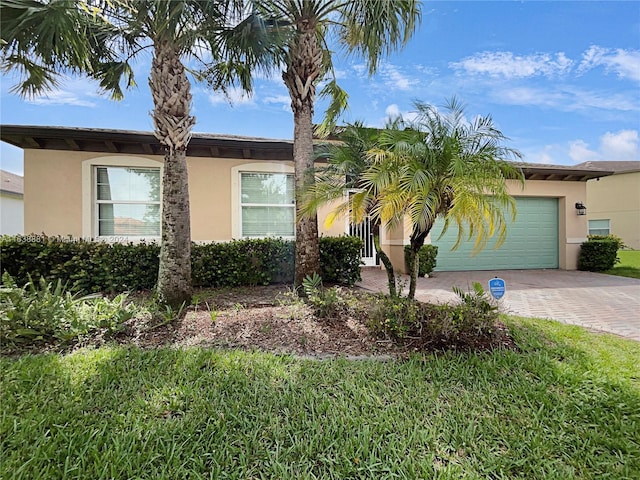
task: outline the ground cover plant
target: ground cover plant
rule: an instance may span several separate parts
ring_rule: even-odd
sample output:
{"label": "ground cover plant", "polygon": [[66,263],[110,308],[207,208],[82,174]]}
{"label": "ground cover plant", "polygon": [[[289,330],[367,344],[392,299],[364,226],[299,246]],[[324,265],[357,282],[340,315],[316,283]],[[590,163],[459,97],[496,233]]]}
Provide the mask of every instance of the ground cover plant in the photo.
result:
{"label": "ground cover plant", "polygon": [[640,278],[640,250],[619,250],[617,255],[620,261],[618,264],[611,269],[606,271],[605,273],[613,275],[622,276],[633,278]]}
{"label": "ground cover plant", "polygon": [[459,348],[480,350],[511,346],[512,342],[505,327],[498,320],[498,309],[477,283],[475,292],[469,293],[456,289],[460,302],[444,305],[429,305],[407,298],[382,295],[336,285],[325,285],[319,275],[309,276],[298,289],[283,285],[197,290],[191,303],[175,308],[160,304],[151,291],[117,295],[112,299],[98,294],[82,297],[74,294],[59,281],[54,284],[43,279],[20,287],[5,273],[0,291],[0,340],[5,354],[46,351],[69,351],[80,346],[99,346],[111,342],[149,347],[191,345],[260,348],[264,350],[315,356],[334,355],[405,355],[413,351]]}
{"label": "ground cover plant", "polygon": [[0,286],[0,345],[9,350],[18,349],[22,346],[29,348],[44,344],[53,343],[64,345],[86,337],[105,336],[113,335],[122,330],[125,322],[135,317],[139,317],[146,314],[147,310],[129,301],[126,293],[120,294],[111,299],[98,294],[83,296],[71,293],[61,281],[47,282],[42,276],[38,282],[31,280],[23,286],[17,285],[14,279],[5,271]]}
{"label": "ground cover plant", "polygon": [[424,354],[393,361],[308,360],[253,351],[167,348],[149,349],[121,346],[83,349],[67,355],[45,354],[0,359],[0,439],[3,456],[0,477],[21,479],[180,478],[268,478],[291,479],[322,478],[564,478],[637,478],[640,474],[640,384],[637,367],[639,343],[552,322],[507,318],[518,348],[481,353],[455,352]]}

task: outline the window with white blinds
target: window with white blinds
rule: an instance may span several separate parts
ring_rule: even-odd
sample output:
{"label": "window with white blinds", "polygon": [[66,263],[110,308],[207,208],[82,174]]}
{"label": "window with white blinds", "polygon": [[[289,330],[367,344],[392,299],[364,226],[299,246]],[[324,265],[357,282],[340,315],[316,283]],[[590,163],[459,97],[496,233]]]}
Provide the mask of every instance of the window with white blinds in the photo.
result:
{"label": "window with white blinds", "polygon": [[293,175],[281,173],[254,173],[244,172],[240,174],[241,216],[242,237],[295,237],[295,200]]}
{"label": "window with white blinds", "polygon": [[589,220],[589,235],[601,235],[605,236],[610,234],[610,219],[599,219],[597,220]]}
{"label": "window with white blinds", "polygon": [[160,208],[161,204],[160,183],[160,168],[154,168],[110,167],[100,166],[95,168],[95,185],[96,231],[98,237],[160,237]]}

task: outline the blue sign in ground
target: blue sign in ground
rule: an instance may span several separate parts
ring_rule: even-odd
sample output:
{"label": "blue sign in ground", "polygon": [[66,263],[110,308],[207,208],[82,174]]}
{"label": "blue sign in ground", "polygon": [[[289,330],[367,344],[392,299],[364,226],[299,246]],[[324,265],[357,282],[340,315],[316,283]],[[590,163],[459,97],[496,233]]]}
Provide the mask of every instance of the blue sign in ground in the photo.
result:
{"label": "blue sign in ground", "polygon": [[504,295],[506,291],[506,284],[504,280],[500,278],[496,277],[489,281],[489,289],[492,295],[496,299],[501,299]]}

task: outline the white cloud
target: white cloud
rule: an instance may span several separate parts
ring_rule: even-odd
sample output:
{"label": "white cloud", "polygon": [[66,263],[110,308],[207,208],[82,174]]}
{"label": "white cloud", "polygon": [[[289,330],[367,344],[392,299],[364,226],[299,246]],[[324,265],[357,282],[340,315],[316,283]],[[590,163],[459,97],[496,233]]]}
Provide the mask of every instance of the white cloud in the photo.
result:
{"label": "white cloud", "polygon": [[262,98],[262,102],[266,104],[270,104],[281,105],[283,111],[291,111],[291,99],[289,95],[273,95]]}
{"label": "white cloud", "polygon": [[554,92],[546,89],[527,87],[515,87],[496,90],[491,94],[497,102],[512,105],[532,105],[546,107],[555,107],[567,103],[566,95],[560,92]]}
{"label": "white cloud", "polygon": [[56,90],[45,95],[36,97],[32,99],[26,99],[27,102],[39,105],[54,105],[59,106],[61,105],[87,107],[92,108],[97,106],[96,103],[81,96],[74,92],[63,90]]}
{"label": "white cloud", "polygon": [[555,160],[557,147],[553,145],[546,145],[539,151],[532,151],[534,150],[526,151],[527,150],[520,151],[523,155],[523,161],[531,163],[552,164],[559,163]]}
{"label": "white cloud", "polygon": [[640,109],[640,99],[632,94],[621,91],[613,92],[596,92],[565,85],[552,85],[547,88],[522,86],[501,88],[489,85],[486,95],[490,95],[494,102],[501,104],[535,106],[546,108],[552,108],[564,111],[586,111],[590,109],[607,110],[621,112],[633,112]]}
{"label": "white cloud", "polygon": [[242,88],[234,87],[227,89],[226,93],[217,91],[210,92],[208,96],[209,100],[213,105],[217,105],[225,103],[233,105],[250,105],[255,103],[255,96],[246,92]]}
{"label": "white cloud", "polygon": [[[37,105],[50,106],[72,106],[92,108],[97,107],[100,100],[109,98],[109,94],[101,94],[98,82],[85,77],[62,77],[59,82],[59,88],[35,97],[25,99],[26,102]],[[125,96],[127,95],[127,91],[125,91]]]}
{"label": "white cloud", "polygon": [[385,109],[385,117],[377,122],[376,123],[376,127],[382,127],[387,124],[388,120],[394,120],[400,117],[404,120],[410,122],[416,119],[418,115],[416,111],[402,111],[397,104],[389,104]]}
{"label": "white cloud", "polygon": [[640,156],[640,149],[639,134],[637,130],[621,130],[617,132],[607,132],[599,138],[599,143],[596,149],[590,148],[588,143],[583,140],[576,140],[569,143],[569,157],[577,163],[588,161],[607,160],[637,160]]}
{"label": "white cloud", "polygon": [[335,69],[334,73],[337,80],[345,79],[348,77],[348,73],[346,70],[336,69]]}
{"label": "white cloud", "polygon": [[438,69],[434,67],[431,67],[420,64],[417,64],[414,66],[417,71],[424,75],[433,76],[438,75]]}
{"label": "white cloud", "polygon": [[597,92],[575,89],[566,92],[571,95],[573,99],[570,110],[583,110],[587,108],[596,108],[605,110],[626,111],[624,112],[637,111],[640,107],[640,99],[634,93],[616,92],[607,91]]}
{"label": "white cloud", "polygon": [[543,76],[552,78],[565,75],[574,70],[577,74],[582,74],[594,68],[601,66],[608,72],[613,72],[620,78],[640,81],[640,50],[606,48],[593,45],[582,54],[582,59],[575,70],[575,61],[567,57],[564,52],[550,53],[546,52],[529,55],[520,55],[507,51],[486,51],[464,58],[457,62],[450,62],[449,67],[458,72],[469,75],[486,75],[493,78],[518,79]]}
{"label": "white cloud", "polygon": [[398,66],[386,63],[380,66],[379,70],[379,74],[382,78],[384,83],[389,89],[394,90],[409,91],[417,82],[417,80],[404,74]]}
{"label": "white cloud", "polygon": [[287,95],[276,95],[272,96],[264,97],[263,102],[269,104],[287,104],[287,105],[291,103],[291,98]]}
{"label": "white cloud", "polygon": [[548,144],[543,147],[523,149],[524,161],[534,163],[557,164],[565,164],[569,165],[591,161],[615,161],[636,160],[640,159],[640,133],[636,130],[621,130],[616,132],[606,132],[595,141],[593,145],[583,139],[577,139],[566,143]]}
{"label": "white cloud", "polygon": [[622,130],[616,133],[608,132],[603,135],[600,140],[600,150],[605,158],[611,160],[637,160],[640,156],[640,150],[638,130]]}
{"label": "white cloud", "polygon": [[391,104],[387,106],[385,110],[385,114],[389,117],[393,118],[398,117],[401,113],[399,108],[397,104]]}
{"label": "white cloud", "polygon": [[377,73],[370,77],[367,68],[365,64],[355,64],[351,66],[357,78],[367,83],[368,88],[375,88],[376,84],[382,83],[382,88],[388,91],[410,91],[413,87],[419,83],[419,79],[406,74],[401,67],[388,63],[383,63],[378,66]]}
{"label": "white cloud", "polygon": [[569,143],[569,152],[568,150],[569,157],[577,163],[580,163],[588,161],[598,160],[599,156],[598,152],[590,149],[588,143],[583,140],[576,140]]}
{"label": "white cloud", "polygon": [[571,70],[573,63],[562,51],[554,54],[542,53],[531,55],[516,55],[511,52],[490,52],[486,51],[449,64],[450,68],[465,74],[488,75],[492,77],[515,78],[523,78],[541,76],[553,77],[566,74]]}
{"label": "white cloud", "polygon": [[599,66],[603,66],[607,72],[614,72],[620,78],[640,81],[640,50],[610,49],[593,45],[587,51],[583,53],[582,60],[578,68],[578,73],[583,73]]}
{"label": "white cloud", "polygon": [[357,77],[361,79],[367,79],[368,77],[368,70],[365,64],[356,64],[352,65],[352,68],[355,72]]}

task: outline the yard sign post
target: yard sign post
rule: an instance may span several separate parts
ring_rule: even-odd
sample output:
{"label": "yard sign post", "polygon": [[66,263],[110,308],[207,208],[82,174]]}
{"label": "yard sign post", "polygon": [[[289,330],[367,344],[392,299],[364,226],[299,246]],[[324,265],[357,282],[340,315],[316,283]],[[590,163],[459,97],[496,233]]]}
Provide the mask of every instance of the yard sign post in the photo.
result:
{"label": "yard sign post", "polygon": [[489,281],[489,289],[493,297],[498,300],[502,298],[506,291],[506,284],[504,280],[500,278],[496,277]]}

